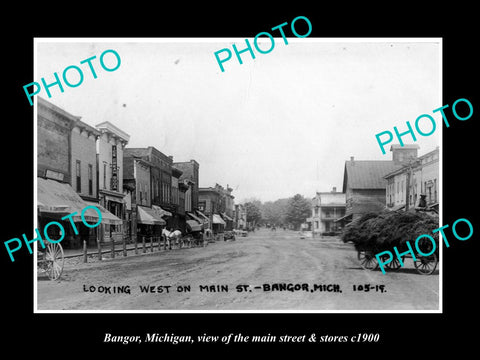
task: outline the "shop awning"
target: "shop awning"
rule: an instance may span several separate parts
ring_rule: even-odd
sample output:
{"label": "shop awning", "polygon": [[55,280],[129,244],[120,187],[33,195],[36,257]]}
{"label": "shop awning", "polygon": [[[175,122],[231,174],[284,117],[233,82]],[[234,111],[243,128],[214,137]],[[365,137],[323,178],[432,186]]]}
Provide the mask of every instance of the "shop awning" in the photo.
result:
{"label": "shop awning", "polygon": [[[76,212],[77,214],[71,217],[74,222],[82,222],[81,213],[84,208],[92,204],[85,201],[77,194],[69,184],[63,183],[54,180],[37,177],[37,206],[40,216],[45,216],[57,219]],[[99,218],[98,213],[93,209],[87,209],[84,214],[84,219],[88,222],[97,222]],[[92,203],[96,206],[97,204]]]}
{"label": "shop awning", "polygon": [[200,217],[202,218],[204,223],[208,223],[210,222],[209,217],[208,217],[204,214],[201,212],[197,210],[196,209],[196,214]]}
{"label": "shop awning", "polygon": [[[88,205],[92,205],[99,209],[101,213],[102,218],[101,222],[102,224],[117,225],[123,225],[123,221],[99,204],[93,202],[85,201]],[[94,209],[90,208],[85,211],[85,215],[88,215],[92,217],[97,216],[98,216],[97,212]]]}
{"label": "shop awning", "polygon": [[201,231],[203,227],[201,224],[194,220],[188,220],[186,221],[187,227],[191,232]]}
{"label": "shop awning", "polygon": [[137,209],[137,222],[142,224],[149,225],[166,225],[166,222],[152,209],[147,207],[139,206],[138,204]]}
{"label": "shop awning", "polygon": [[213,224],[219,224],[226,225],[225,221],[220,217],[221,216],[217,214],[213,214],[213,218],[212,220]]}
{"label": "shop awning", "polygon": [[172,213],[163,209],[159,206],[155,205],[152,205],[152,209],[155,213],[161,217],[166,216],[172,216]]}
{"label": "shop awning", "polygon": [[229,221],[233,221],[233,219],[227,215],[225,214],[227,213],[223,213],[222,216],[223,219]]}
{"label": "shop awning", "polygon": [[201,224],[203,224],[204,221],[192,213],[190,212],[186,212],[188,216],[189,216],[194,220]]}

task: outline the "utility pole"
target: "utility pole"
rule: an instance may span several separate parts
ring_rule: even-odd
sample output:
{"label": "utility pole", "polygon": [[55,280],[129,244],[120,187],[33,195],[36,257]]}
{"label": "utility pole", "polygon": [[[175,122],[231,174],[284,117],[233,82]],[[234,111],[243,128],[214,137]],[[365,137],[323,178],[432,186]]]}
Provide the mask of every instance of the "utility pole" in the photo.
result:
{"label": "utility pole", "polygon": [[417,165],[419,163],[418,159],[411,159],[408,164],[408,168],[406,176],[406,196],[405,211],[409,211],[409,203],[410,189],[410,185],[411,179],[413,176],[413,167]]}

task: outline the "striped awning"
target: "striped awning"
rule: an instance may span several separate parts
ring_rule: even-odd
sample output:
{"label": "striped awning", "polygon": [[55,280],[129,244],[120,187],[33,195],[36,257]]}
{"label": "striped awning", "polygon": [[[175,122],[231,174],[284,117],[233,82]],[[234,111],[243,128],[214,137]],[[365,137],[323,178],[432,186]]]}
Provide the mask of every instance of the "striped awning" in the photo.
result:
{"label": "striped awning", "polygon": [[[94,202],[84,201],[89,205],[90,205],[94,206],[99,209],[101,214],[102,218],[101,222],[104,224],[115,225],[123,225],[123,221],[99,204]],[[97,212],[93,209],[91,208],[86,211],[85,210],[85,215],[97,216]]]}
{"label": "striped awning", "polygon": [[192,213],[190,212],[186,212],[186,214],[192,218],[194,220],[201,224],[203,224],[203,220],[198,217]]}
{"label": "striped awning", "polygon": [[229,221],[233,221],[233,219],[227,215],[225,214],[227,213],[222,213],[222,218],[225,220]]}
{"label": "striped awning", "polygon": [[152,209],[155,213],[161,217],[166,216],[172,216],[172,213],[166,210],[165,210],[159,206],[155,205],[152,205]]}
{"label": "striped awning", "polygon": [[226,225],[225,221],[221,218],[221,216],[217,214],[213,214],[213,216],[212,220],[213,224],[217,224]]}
{"label": "striped awning", "polygon": [[196,210],[196,214],[200,217],[202,218],[204,223],[209,223],[210,221],[208,217],[200,211],[198,210]]}
{"label": "striped awning", "polygon": [[[77,213],[70,217],[74,222],[82,222],[82,212],[84,220],[90,223],[97,223],[100,217],[97,211],[90,207],[94,206],[98,208],[102,217],[101,222],[105,224],[123,224],[121,220],[96,203],[84,201],[76,191],[68,184],[49,179],[37,177],[37,208],[40,216],[57,219],[61,218],[74,213]],[[88,210],[83,210],[89,206]]]}
{"label": "striped awning", "polygon": [[202,230],[203,229],[203,225],[194,220],[188,220],[186,221],[187,227],[188,229],[193,232],[197,232]]}
{"label": "striped awning", "polygon": [[153,209],[146,207],[145,207],[138,205],[137,208],[137,222],[142,224],[149,225],[166,225],[166,223]]}

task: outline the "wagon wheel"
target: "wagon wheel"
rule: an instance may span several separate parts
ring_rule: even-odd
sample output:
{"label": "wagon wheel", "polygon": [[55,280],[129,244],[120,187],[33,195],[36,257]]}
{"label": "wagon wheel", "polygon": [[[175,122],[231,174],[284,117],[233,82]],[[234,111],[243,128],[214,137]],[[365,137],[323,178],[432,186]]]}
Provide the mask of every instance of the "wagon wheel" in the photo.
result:
{"label": "wagon wheel", "polygon": [[[385,266],[388,270],[397,271],[402,266],[398,258],[395,257],[392,261],[386,264]],[[404,263],[404,257],[402,257],[402,263]]]}
{"label": "wagon wheel", "polygon": [[64,254],[63,249],[60,244],[56,243],[52,244],[53,243],[48,243],[45,250],[43,254],[44,265],[43,268],[50,280],[55,280],[59,279],[62,273],[64,265]]}
{"label": "wagon wheel", "polygon": [[378,266],[378,262],[373,252],[369,251],[362,250],[358,252],[357,256],[362,268],[369,270],[375,270]]}
{"label": "wagon wheel", "polygon": [[417,255],[416,260],[414,260],[414,264],[416,269],[419,273],[424,275],[428,275],[432,274],[435,270],[438,263],[438,259],[436,254],[434,253],[431,255],[427,256],[423,256]]}

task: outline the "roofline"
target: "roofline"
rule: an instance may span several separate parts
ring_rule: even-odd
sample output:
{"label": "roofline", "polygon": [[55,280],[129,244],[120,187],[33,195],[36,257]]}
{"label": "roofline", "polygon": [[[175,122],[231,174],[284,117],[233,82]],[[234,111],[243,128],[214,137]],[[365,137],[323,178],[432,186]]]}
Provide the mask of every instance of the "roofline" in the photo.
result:
{"label": "roofline", "polygon": [[48,101],[39,96],[37,96],[37,104],[45,107],[51,110],[56,112],[61,115],[74,122],[80,120],[82,116],[77,116],[70,113]]}
{"label": "roofline", "polygon": [[127,143],[130,139],[130,135],[125,132],[107,120],[96,125],[94,126],[103,133],[104,132],[108,132],[113,134],[119,137]]}

